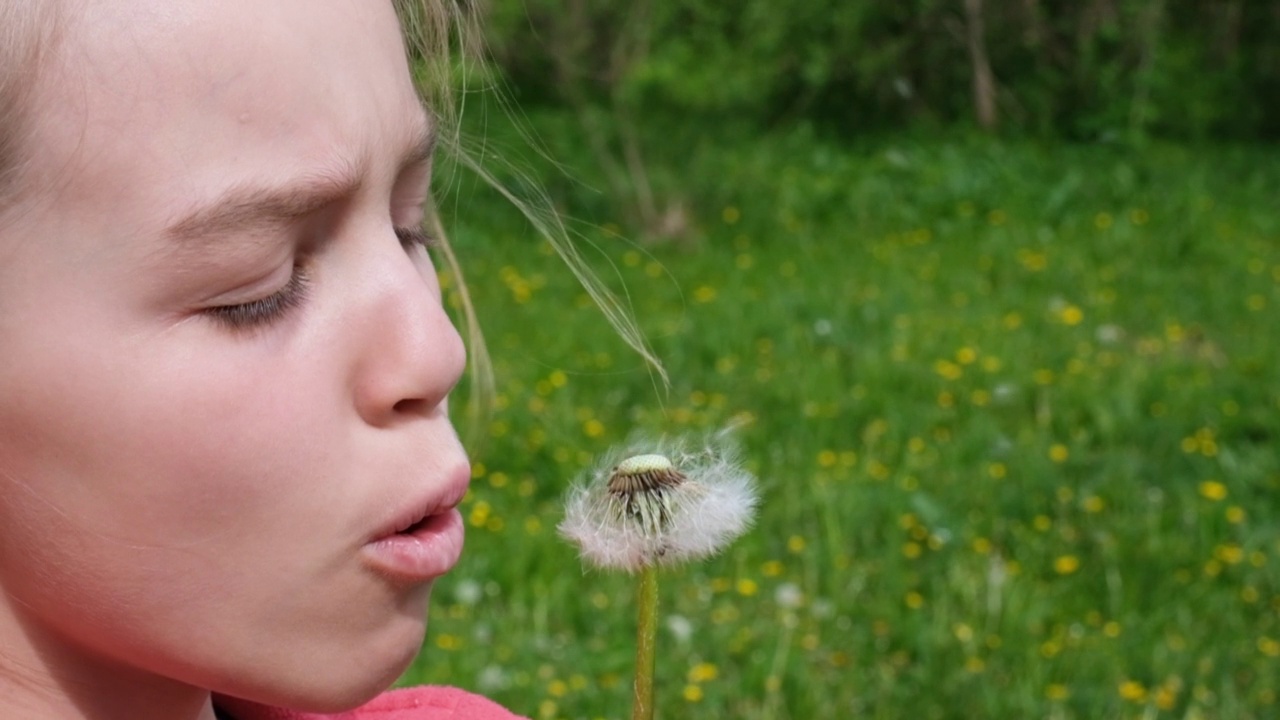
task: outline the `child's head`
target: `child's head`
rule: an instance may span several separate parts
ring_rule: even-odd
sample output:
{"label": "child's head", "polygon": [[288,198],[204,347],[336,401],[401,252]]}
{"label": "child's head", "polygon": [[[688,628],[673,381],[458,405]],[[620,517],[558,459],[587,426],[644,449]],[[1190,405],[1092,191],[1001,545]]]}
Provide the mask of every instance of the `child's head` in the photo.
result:
{"label": "child's head", "polygon": [[427,190],[433,122],[417,100],[391,0],[0,0],[0,472],[0,717],[67,716],[72,705],[92,715],[110,704],[120,717],[195,717],[209,690],[311,709],[349,707],[391,683],[420,647],[431,580],[455,561],[461,531],[455,505],[469,477],[465,456],[445,413],[444,398],[463,371],[463,345],[442,308],[432,266],[418,238]]}

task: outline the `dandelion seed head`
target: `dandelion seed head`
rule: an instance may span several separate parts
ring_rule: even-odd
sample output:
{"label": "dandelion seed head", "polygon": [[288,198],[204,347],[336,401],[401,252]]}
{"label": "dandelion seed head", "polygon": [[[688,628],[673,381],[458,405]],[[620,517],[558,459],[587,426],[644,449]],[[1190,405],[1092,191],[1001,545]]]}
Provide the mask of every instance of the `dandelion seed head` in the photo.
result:
{"label": "dandelion seed head", "polygon": [[565,517],[559,527],[560,533],[579,547],[583,559],[596,566],[634,572],[655,563],[672,564],[714,555],[750,526],[757,503],[754,477],[743,468],[726,433],[721,432],[696,445],[687,438],[653,440],[637,439],[608,453],[573,487],[566,500]]}

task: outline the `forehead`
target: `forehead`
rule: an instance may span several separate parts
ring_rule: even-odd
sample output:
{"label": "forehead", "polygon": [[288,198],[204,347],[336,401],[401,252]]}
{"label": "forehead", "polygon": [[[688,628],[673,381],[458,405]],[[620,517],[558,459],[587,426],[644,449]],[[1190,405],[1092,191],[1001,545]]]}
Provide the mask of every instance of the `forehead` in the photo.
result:
{"label": "forehead", "polygon": [[347,0],[90,0],[67,26],[56,65],[38,92],[37,171],[58,188],[58,195],[98,209],[185,204],[217,187],[249,181],[271,181],[316,171],[334,163],[365,164],[412,140],[421,130],[422,112],[413,89],[394,11],[389,1]]}

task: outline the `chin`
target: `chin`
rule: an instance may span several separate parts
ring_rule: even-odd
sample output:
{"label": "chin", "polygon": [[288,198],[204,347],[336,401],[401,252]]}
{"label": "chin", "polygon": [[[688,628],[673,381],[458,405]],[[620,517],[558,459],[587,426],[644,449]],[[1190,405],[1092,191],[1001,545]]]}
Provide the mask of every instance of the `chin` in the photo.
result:
{"label": "chin", "polygon": [[344,712],[364,704],[392,686],[410,666],[421,650],[426,628],[425,616],[415,619],[399,618],[393,630],[361,651],[353,649],[343,655],[326,659],[302,656],[297,658],[298,664],[288,676],[277,676],[273,679],[260,676],[258,680],[266,684],[218,694],[242,698],[250,702],[304,712],[328,714]]}
{"label": "chin", "polygon": [[418,652],[418,647],[392,662],[388,662],[376,668],[353,661],[344,666],[345,673],[335,678],[314,675],[305,679],[305,685],[281,692],[282,688],[275,688],[254,697],[255,702],[302,712],[328,714],[345,712],[363,705],[391,687],[410,665]]}

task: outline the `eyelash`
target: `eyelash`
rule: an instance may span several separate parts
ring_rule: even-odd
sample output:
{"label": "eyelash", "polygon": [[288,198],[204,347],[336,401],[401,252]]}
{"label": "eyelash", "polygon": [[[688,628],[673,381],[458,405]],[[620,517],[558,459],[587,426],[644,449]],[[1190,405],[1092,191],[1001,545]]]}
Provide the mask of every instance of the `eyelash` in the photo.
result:
{"label": "eyelash", "polygon": [[[233,330],[247,330],[262,326],[281,318],[304,303],[310,286],[310,279],[304,267],[296,265],[287,284],[275,293],[255,301],[209,308],[204,313]],[[395,228],[395,233],[402,246],[406,251],[415,246],[431,249],[439,246],[436,238],[420,228]]]}
{"label": "eyelash", "polygon": [[204,313],[233,330],[247,330],[267,324],[281,317],[302,304],[306,297],[309,287],[310,279],[305,269],[299,266],[295,266],[288,282],[281,289],[270,295],[255,301],[231,305],[219,306],[206,309]]}
{"label": "eyelash", "polygon": [[413,246],[420,246],[428,250],[433,249],[439,246],[438,239],[421,227],[403,227],[395,229],[395,233],[405,249],[408,249]]}

